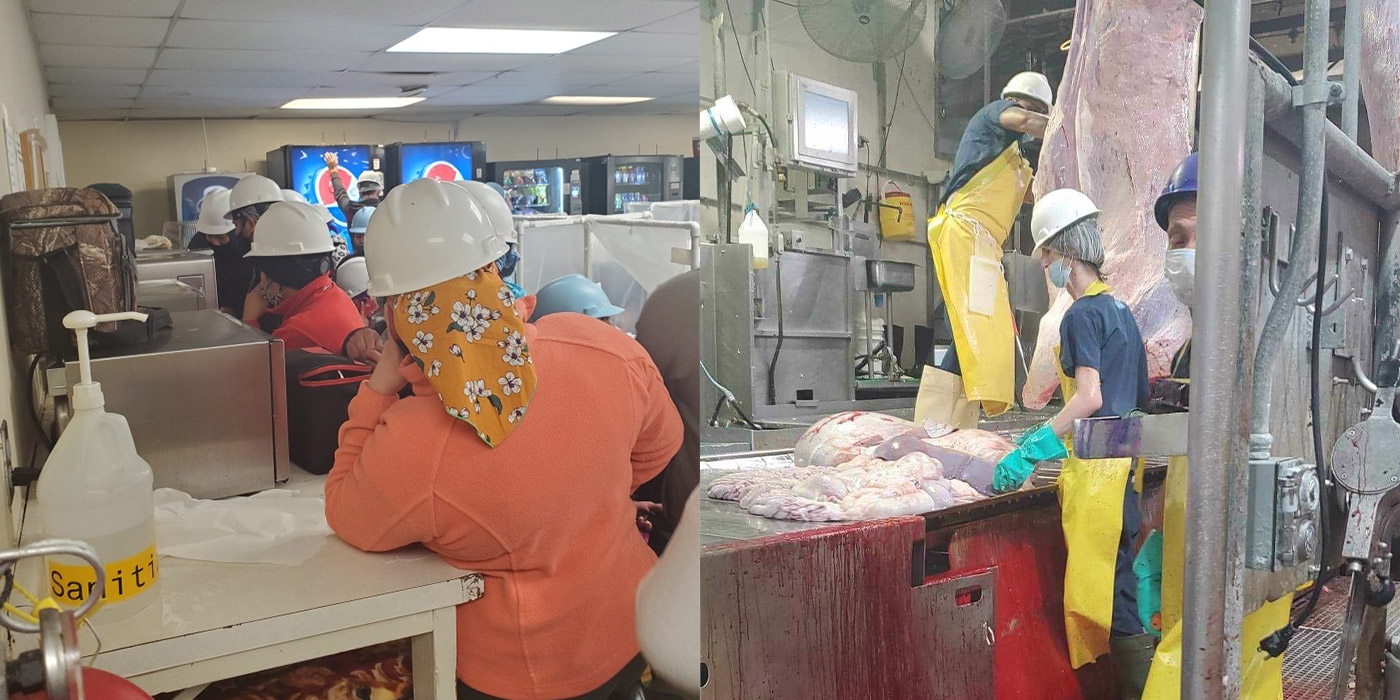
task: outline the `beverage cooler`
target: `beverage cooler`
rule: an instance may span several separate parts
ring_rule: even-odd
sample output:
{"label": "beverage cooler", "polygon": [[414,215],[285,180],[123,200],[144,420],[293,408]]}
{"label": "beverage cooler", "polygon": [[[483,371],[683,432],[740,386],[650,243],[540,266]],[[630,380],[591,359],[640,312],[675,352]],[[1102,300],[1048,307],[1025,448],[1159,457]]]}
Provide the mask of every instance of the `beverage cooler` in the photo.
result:
{"label": "beverage cooler", "polygon": [[601,156],[582,159],[580,198],[584,214],[615,214],[626,213],[628,203],[678,200],[683,198],[683,158],[679,156]]}
{"label": "beverage cooler", "polygon": [[356,185],[362,172],[382,170],[384,147],[368,144],[329,146],[307,146],[287,145],[267,153],[267,176],[284,188],[297,191],[312,204],[325,207],[331,214],[339,234],[348,242],[348,224],[335,199],[330,172],[324,161],[325,153],[336,153],[339,165],[338,170],[341,181],[352,200],[358,200],[358,189]]}
{"label": "beverage cooler", "polygon": [[193,172],[170,175],[168,179],[175,204],[176,221],[188,223],[197,221],[203,200],[211,191],[221,187],[231,189],[237,181],[253,173],[215,173]]}
{"label": "beverage cooler", "polygon": [[502,185],[512,206],[513,213],[518,215],[579,213],[570,207],[570,201],[577,198],[577,183],[579,176],[580,161],[573,159],[554,161],[516,161],[491,163],[488,168],[489,180]]}
{"label": "beverage cooler", "polygon": [[385,147],[385,167],[386,187],[391,187],[425,178],[443,181],[487,179],[484,141],[455,142],[394,143]]}

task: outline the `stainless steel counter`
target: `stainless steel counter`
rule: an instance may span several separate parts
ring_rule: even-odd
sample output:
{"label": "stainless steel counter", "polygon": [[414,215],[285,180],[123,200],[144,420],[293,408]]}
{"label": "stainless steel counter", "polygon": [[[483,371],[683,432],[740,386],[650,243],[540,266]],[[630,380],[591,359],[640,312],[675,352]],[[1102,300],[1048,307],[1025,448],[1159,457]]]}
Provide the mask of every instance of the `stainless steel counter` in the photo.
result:
{"label": "stainless steel counter", "polygon": [[[107,411],[123,415],[129,423],[138,452],[152,465],[156,487],[175,488],[200,498],[217,498],[265,490],[288,477],[285,364],[282,342],[238,322],[216,310],[172,313],[173,328],[158,332],[150,341],[118,349],[92,348],[92,378],[102,384]],[[70,358],[65,367],[69,387],[78,381],[78,364]]]}

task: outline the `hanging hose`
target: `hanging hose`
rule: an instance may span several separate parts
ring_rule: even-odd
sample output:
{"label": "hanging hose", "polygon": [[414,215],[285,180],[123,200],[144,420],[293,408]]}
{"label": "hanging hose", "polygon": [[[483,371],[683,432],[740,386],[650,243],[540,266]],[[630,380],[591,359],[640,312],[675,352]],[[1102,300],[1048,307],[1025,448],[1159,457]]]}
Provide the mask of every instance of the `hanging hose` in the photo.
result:
{"label": "hanging hose", "polygon": [[776,405],[776,382],[775,373],[784,340],[784,318],[781,267],[781,254],[773,258],[772,263],[775,275],[776,300],[777,308],[777,341],[768,367],[767,388],[767,405]]}

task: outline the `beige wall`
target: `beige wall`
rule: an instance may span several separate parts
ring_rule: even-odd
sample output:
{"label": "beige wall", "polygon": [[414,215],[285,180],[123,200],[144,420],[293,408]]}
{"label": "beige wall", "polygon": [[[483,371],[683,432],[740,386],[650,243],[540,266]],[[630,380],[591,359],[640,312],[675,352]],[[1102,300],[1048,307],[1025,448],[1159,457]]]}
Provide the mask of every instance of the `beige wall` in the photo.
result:
{"label": "beige wall", "polygon": [[[26,13],[21,0],[0,0],[0,68],[0,103],[4,104],[10,118],[18,128],[32,128],[47,112],[48,99],[35,44],[30,33]],[[9,435],[14,439],[13,458],[16,466],[26,466],[34,438],[25,415],[23,384],[25,358],[14,356],[12,352],[8,362],[0,362],[0,395],[7,397],[0,405],[0,418],[7,422]],[[9,527],[8,499],[0,499],[0,533],[6,545],[11,543],[13,531]],[[0,195],[18,189],[11,181],[7,166],[0,162]],[[0,342],[9,347],[8,327],[4,309],[0,307]]]}
{"label": "beige wall", "polygon": [[72,186],[115,181],[133,190],[134,221],[139,236],[159,233],[162,224],[175,218],[168,176],[205,167],[204,131],[207,127],[210,165],[221,170],[263,172],[266,152],[285,144],[354,143],[383,143],[457,139],[485,141],[489,161],[616,154],[690,154],[694,119],[680,116],[571,117],[480,117],[459,122],[413,123],[368,119],[300,120],[210,120],[204,123],[189,120],[116,122],[106,121],[60,122],[67,179]]}

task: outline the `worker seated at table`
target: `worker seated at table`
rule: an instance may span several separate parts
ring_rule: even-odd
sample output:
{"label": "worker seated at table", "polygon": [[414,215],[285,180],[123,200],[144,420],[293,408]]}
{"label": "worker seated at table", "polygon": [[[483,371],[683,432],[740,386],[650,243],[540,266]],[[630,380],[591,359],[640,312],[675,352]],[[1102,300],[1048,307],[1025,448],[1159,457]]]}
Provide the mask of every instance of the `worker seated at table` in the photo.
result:
{"label": "worker seated at table", "polygon": [[195,235],[191,239],[189,245],[190,250],[211,249],[215,264],[216,288],[221,311],[237,318],[241,318],[246,294],[254,278],[254,272],[250,261],[244,258],[249,249],[249,241],[233,232],[236,226],[225,217],[228,210],[230,190],[226,188],[217,188],[207,193],[200,203]]}
{"label": "worker seated at table", "polygon": [[[483,183],[420,180],[396,188],[379,207],[365,236],[371,295],[384,299],[391,338],[377,367],[351,403],[325,490],[328,523],[345,541],[367,551],[386,551],[420,542],[457,567],[486,576],[485,596],[457,610],[459,698],[604,698],[634,686],[643,671],[635,625],[637,585],[657,559],[637,534],[631,492],[661,471],[682,444],[683,426],[660,375],[644,349],[625,335],[579,315],[557,314],[531,324],[519,316],[495,265],[513,224],[504,202]],[[399,399],[399,391],[410,384],[413,396]]]}
{"label": "worker seated at table", "polygon": [[601,285],[580,274],[570,274],[555,280],[545,285],[535,294],[536,304],[532,322],[553,314],[564,313],[582,314],[598,320],[610,323],[614,317],[622,314],[625,310],[613,304]]}
{"label": "worker seated at table", "polygon": [[[658,368],[685,427],[683,447],[661,473],[638,489],[633,496],[644,516],[651,524],[648,543],[657,554],[662,554],[679,526],[687,498],[699,484],[699,413],[700,367],[699,342],[700,312],[699,308],[700,272],[693,269],[659,285],[648,298],[637,320],[636,339],[647,351]],[[659,509],[650,508],[647,504],[659,504]]]}
{"label": "worker seated at table", "polygon": [[1127,305],[1113,297],[1101,271],[1105,255],[1097,223],[1099,210],[1085,194],[1064,188],[1045,195],[1034,207],[1031,226],[1037,256],[1052,285],[1067,290],[1074,300],[1060,324],[1061,345],[1056,349],[1065,405],[1051,421],[1029,431],[1018,440],[1018,447],[997,464],[993,486],[1000,493],[1020,488],[1040,461],[1065,459],[1058,484],[1067,553],[1064,608],[1070,660],[1077,669],[1111,652],[1120,687],[1141,689],[1152,654],[1154,637],[1145,633],[1138,616],[1133,544],[1140,522],[1138,496],[1131,479],[1132,459],[1087,460],[1076,458],[1066,447],[1075,420],[1093,417],[1122,416],[1146,406],[1148,390],[1146,353],[1139,329]]}
{"label": "worker seated at table", "polygon": [[962,136],[936,215],[928,222],[928,243],[955,341],[938,367],[924,366],[914,414],[916,423],[931,421],[959,428],[977,427],[979,405],[990,418],[1005,412],[1014,404],[1014,330],[1006,282],[1001,268],[1002,248],[1025,200],[1029,197],[1037,141],[1043,138],[1053,94],[1045,75],[1026,71],[1011,78],[1000,97],[974,114]]}
{"label": "worker seated at table", "polygon": [[[1160,581],[1160,609],[1157,622],[1163,639],[1157,648],[1142,697],[1154,700],[1176,700],[1180,698],[1182,593],[1184,581],[1185,522],[1188,463],[1186,456],[1175,456],[1169,461],[1165,486]],[[1167,234],[1168,248],[1164,261],[1164,273],[1177,298],[1190,310],[1194,310],[1194,281],[1196,238],[1196,210],[1198,186],[1198,154],[1192,153],[1177,166],[1155,204],[1156,221]],[[1292,599],[1291,593],[1248,612],[1243,620],[1241,636],[1245,656],[1241,697],[1245,700],[1272,700],[1283,697],[1282,676],[1283,657],[1270,658],[1257,651],[1261,641],[1289,623]],[[1150,412],[1179,412],[1189,408],[1190,344],[1189,337],[1172,362],[1171,377],[1153,381]]]}
{"label": "worker seated at table", "polygon": [[331,280],[331,253],[334,247],[329,233],[312,206],[298,203],[276,203],[260,217],[258,234],[247,254],[259,276],[258,283],[245,299],[244,324],[267,330],[283,341],[287,349],[319,348],[334,353],[342,353],[349,334],[365,326],[364,319],[348,295]]}

